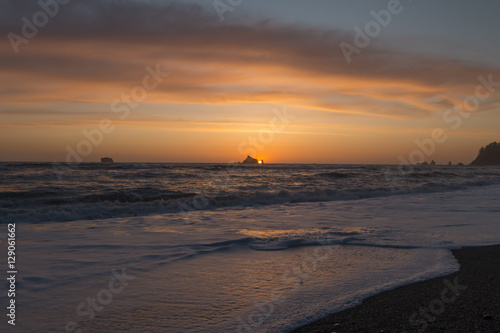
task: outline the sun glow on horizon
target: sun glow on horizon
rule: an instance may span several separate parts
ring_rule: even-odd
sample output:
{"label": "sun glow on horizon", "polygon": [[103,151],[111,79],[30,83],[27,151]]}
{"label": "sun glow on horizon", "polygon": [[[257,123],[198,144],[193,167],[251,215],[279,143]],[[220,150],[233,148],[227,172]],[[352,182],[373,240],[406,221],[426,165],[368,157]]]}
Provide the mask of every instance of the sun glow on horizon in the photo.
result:
{"label": "sun glow on horizon", "polygon": [[[0,42],[0,76],[0,143],[0,161],[99,161],[100,157],[110,155],[118,160],[136,162],[217,162],[244,159],[247,155],[256,156],[257,165],[269,163],[373,163],[386,164],[399,163],[399,155],[407,156],[418,147],[414,141],[427,142],[434,128],[443,128],[450,139],[436,147],[436,163],[452,161],[470,162],[480,147],[499,138],[498,115],[500,108],[500,90],[491,87],[500,79],[497,74],[500,63],[492,51],[500,48],[487,40],[495,37],[494,29],[478,24],[468,26],[462,42],[449,47],[436,39],[415,50],[421,41],[414,31],[425,27],[432,36],[438,31],[452,40],[457,36],[441,29],[445,17],[437,14],[434,26],[424,27],[412,20],[407,27],[407,44],[395,43],[389,30],[360,54],[353,54],[349,67],[339,45],[353,40],[352,27],[359,23],[360,6],[368,13],[373,9],[370,1],[355,6],[346,0],[311,7],[322,13],[331,10],[347,20],[338,26],[325,27],[319,17],[304,15],[293,6],[282,6],[310,23],[279,23],[283,13],[264,0],[251,1],[255,8],[276,9],[269,18],[243,7],[230,15],[246,17],[241,23],[219,24],[212,8],[185,3],[132,0],[122,4],[118,12],[114,3],[90,0],[83,3],[70,3],[32,43],[17,45],[21,53],[17,54],[7,38]],[[484,22],[480,14],[498,12],[492,3],[484,6],[465,6],[457,11],[456,17],[446,16],[449,26],[465,17]],[[9,35],[18,14],[32,11],[29,2],[10,1],[4,14],[14,20],[0,20],[0,30]],[[421,2],[408,15],[425,16],[429,9],[447,11],[447,5]],[[475,91],[488,97],[479,101],[474,113],[449,114],[456,105],[471,107]],[[470,45],[480,48],[488,59],[471,54]],[[124,20],[123,13],[137,13],[134,20]],[[88,12],[100,12],[93,20],[87,20]],[[472,38],[472,30],[485,38]],[[497,24],[496,18],[491,16],[491,24]],[[269,25],[259,23],[271,18]]]}

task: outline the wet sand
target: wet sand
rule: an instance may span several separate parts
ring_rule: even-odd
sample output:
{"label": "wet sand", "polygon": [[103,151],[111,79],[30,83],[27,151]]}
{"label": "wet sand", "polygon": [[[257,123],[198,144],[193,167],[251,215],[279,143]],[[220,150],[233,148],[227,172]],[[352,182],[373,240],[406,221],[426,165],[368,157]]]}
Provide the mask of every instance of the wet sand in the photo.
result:
{"label": "wet sand", "polygon": [[500,332],[500,246],[490,246],[486,247],[464,248],[452,252],[462,266],[458,272],[442,277],[401,287],[369,298],[357,307],[331,315],[293,331],[293,333],[318,332],[336,333],[347,332],[351,333],[392,332],[462,332],[466,333],[481,332]]}

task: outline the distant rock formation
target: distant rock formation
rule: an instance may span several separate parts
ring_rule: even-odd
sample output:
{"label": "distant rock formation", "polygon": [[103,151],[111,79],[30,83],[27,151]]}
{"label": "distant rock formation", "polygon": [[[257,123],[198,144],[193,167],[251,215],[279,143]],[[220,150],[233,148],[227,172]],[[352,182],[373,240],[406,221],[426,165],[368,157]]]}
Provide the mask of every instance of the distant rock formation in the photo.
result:
{"label": "distant rock formation", "polygon": [[451,161],[449,161],[448,166],[452,166],[453,165]]}
{"label": "distant rock formation", "polygon": [[105,158],[101,158],[101,163],[114,163],[113,159],[108,157],[103,157]]}
{"label": "distant rock formation", "polygon": [[478,155],[474,161],[469,165],[474,166],[496,166],[500,165],[500,143],[494,142],[489,144],[485,147],[482,147],[479,151]]}
{"label": "distant rock formation", "polygon": [[250,157],[252,156],[247,156],[247,158],[241,163],[246,164],[261,164],[264,162],[262,161],[259,162],[257,159]]}
{"label": "distant rock formation", "polygon": [[437,165],[435,161],[433,160],[429,163],[426,161],[425,161],[421,163],[416,163],[417,166],[435,166]]}

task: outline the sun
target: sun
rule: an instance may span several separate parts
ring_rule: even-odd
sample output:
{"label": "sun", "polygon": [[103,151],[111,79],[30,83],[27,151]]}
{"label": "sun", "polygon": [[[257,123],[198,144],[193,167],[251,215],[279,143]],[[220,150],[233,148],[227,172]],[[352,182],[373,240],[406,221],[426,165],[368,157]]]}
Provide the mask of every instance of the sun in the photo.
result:
{"label": "sun", "polygon": [[259,164],[263,164],[263,160],[259,160],[258,163]]}

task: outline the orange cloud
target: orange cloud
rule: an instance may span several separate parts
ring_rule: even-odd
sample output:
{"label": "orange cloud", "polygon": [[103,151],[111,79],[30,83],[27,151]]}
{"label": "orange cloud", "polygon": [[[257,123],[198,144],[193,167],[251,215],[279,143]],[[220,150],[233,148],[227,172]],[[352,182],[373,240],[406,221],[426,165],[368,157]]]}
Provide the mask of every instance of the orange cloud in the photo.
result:
{"label": "orange cloud", "polygon": [[[277,104],[293,108],[301,116],[299,124],[292,124],[282,133],[289,138],[288,143],[274,143],[282,149],[263,152],[263,156],[282,156],[293,153],[292,147],[310,147],[307,153],[316,156],[327,153],[331,144],[338,156],[354,156],[343,148],[342,137],[351,136],[366,138],[371,135],[383,135],[388,131],[403,136],[401,132],[422,133],[430,126],[441,126],[436,117],[451,106],[461,104],[466,97],[475,93],[478,76],[499,73],[497,68],[405,52],[392,47],[370,46],[351,65],[347,64],[339,47],[340,42],[345,40],[347,33],[337,30],[326,30],[268,22],[221,25],[215,17],[206,14],[200,6],[177,3],[162,5],[156,2],[147,7],[135,1],[123,3],[119,10],[102,1],[90,0],[85,2],[85,12],[75,3],[71,3],[16,55],[5,38],[0,43],[0,112],[1,128],[72,129],[76,139],[81,128],[92,127],[104,117],[113,119],[120,128],[143,133],[148,127],[159,137],[162,130],[202,135],[205,141],[222,146],[227,153],[235,151],[224,139],[209,137],[215,133],[231,133],[232,142],[245,138],[240,135],[258,131],[270,118],[261,108]],[[127,119],[118,120],[110,105],[143,83],[147,65],[155,68],[158,64],[171,74],[157,88],[148,92],[147,98],[131,111]],[[4,34],[19,30],[19,17],[34,9],[34,5],[19,1],[10,1],[0,23],[0,32]],[[496,90],[480,105],[479,112],[498,109],[500,105],[500,93]],[[198,145],[199,141],[185,137],[185,145]],[[480,127],[472,130],[475,134],[492,118],[485,118]],[[182,148],[177,153],[184,157]]]}

